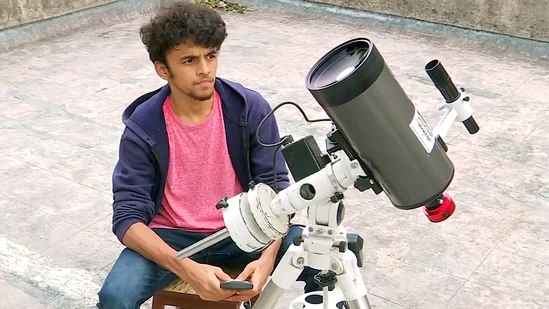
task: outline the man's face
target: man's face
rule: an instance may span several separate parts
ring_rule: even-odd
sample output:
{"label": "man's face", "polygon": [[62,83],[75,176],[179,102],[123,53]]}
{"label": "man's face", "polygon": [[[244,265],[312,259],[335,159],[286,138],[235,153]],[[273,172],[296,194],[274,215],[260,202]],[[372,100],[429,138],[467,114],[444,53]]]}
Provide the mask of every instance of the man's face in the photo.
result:
{"label": "man's face", "polygon": [[[208,48],[199,46],[192,43],[185,42],[178,45],[167,52],[166,57],[167,66],[162,69],[157,67],[158,74],[170,83],[173,91],[177,91],[186,96],[195,100],[202,101],[210,99],[214,91],[214,83],[216,75],[218,50],[217,48]],[[158,66],[163,64],[154,64]]]}

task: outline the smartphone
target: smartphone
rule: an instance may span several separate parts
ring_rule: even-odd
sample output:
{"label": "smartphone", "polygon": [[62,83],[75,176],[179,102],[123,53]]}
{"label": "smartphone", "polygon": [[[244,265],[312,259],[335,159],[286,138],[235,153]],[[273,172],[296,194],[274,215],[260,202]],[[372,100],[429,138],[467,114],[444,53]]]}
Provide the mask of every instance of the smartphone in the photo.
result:
{"label": "smartphone", "polygon": [[234,280],[229,280],[227,281],[221,282],[220,286],[222,289],[239,290],[246,290],[253,289],[253,285],[252,283],[248,281]]}

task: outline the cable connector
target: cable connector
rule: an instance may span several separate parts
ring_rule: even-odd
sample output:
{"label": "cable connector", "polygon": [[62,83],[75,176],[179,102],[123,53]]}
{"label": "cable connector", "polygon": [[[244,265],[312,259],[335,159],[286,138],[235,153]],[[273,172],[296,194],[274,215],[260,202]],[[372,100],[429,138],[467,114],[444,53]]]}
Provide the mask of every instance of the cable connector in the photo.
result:
{"label": "cable connector", "polygon": [[294,139],[292,135],[287,135],[281,138],[281,146],[283,147],[293,143],[294,141]]}

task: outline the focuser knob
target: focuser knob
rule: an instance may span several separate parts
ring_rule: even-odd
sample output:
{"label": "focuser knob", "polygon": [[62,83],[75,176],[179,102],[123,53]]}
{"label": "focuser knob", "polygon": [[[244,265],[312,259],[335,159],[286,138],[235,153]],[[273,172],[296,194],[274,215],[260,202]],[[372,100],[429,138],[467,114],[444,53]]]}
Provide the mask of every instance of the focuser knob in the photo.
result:
{"label": "focuser knob", "polygon": [[436,223],[444,221],[448,218],[454,213],[455,209],[455,204],[452,198],[448,194],[444,193],[438,198],[423,207],[424,213],[430,221]]}

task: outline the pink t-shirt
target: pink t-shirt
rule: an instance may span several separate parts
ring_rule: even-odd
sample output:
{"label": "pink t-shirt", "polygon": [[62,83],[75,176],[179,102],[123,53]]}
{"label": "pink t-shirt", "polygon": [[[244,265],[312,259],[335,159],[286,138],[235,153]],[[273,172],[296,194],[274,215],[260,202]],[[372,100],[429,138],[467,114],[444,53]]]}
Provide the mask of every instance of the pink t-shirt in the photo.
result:
{"label": "pink t-shirt", "polygon": [[170,95],[163,104],[164,114],[169,143],[169,160],[167,180],[164,192],[161,210],[155,216],[148,226],[152,228],[175,228],[197,232],[209,232],[216,231],[224,227],[222,212],[215,207],[218,201],[226,196],[231,197],[243,191],[237,178],[228,153],[220,96],[215,91],[213,109],[204,121],[199,124],[184,123],[174,112]]}

